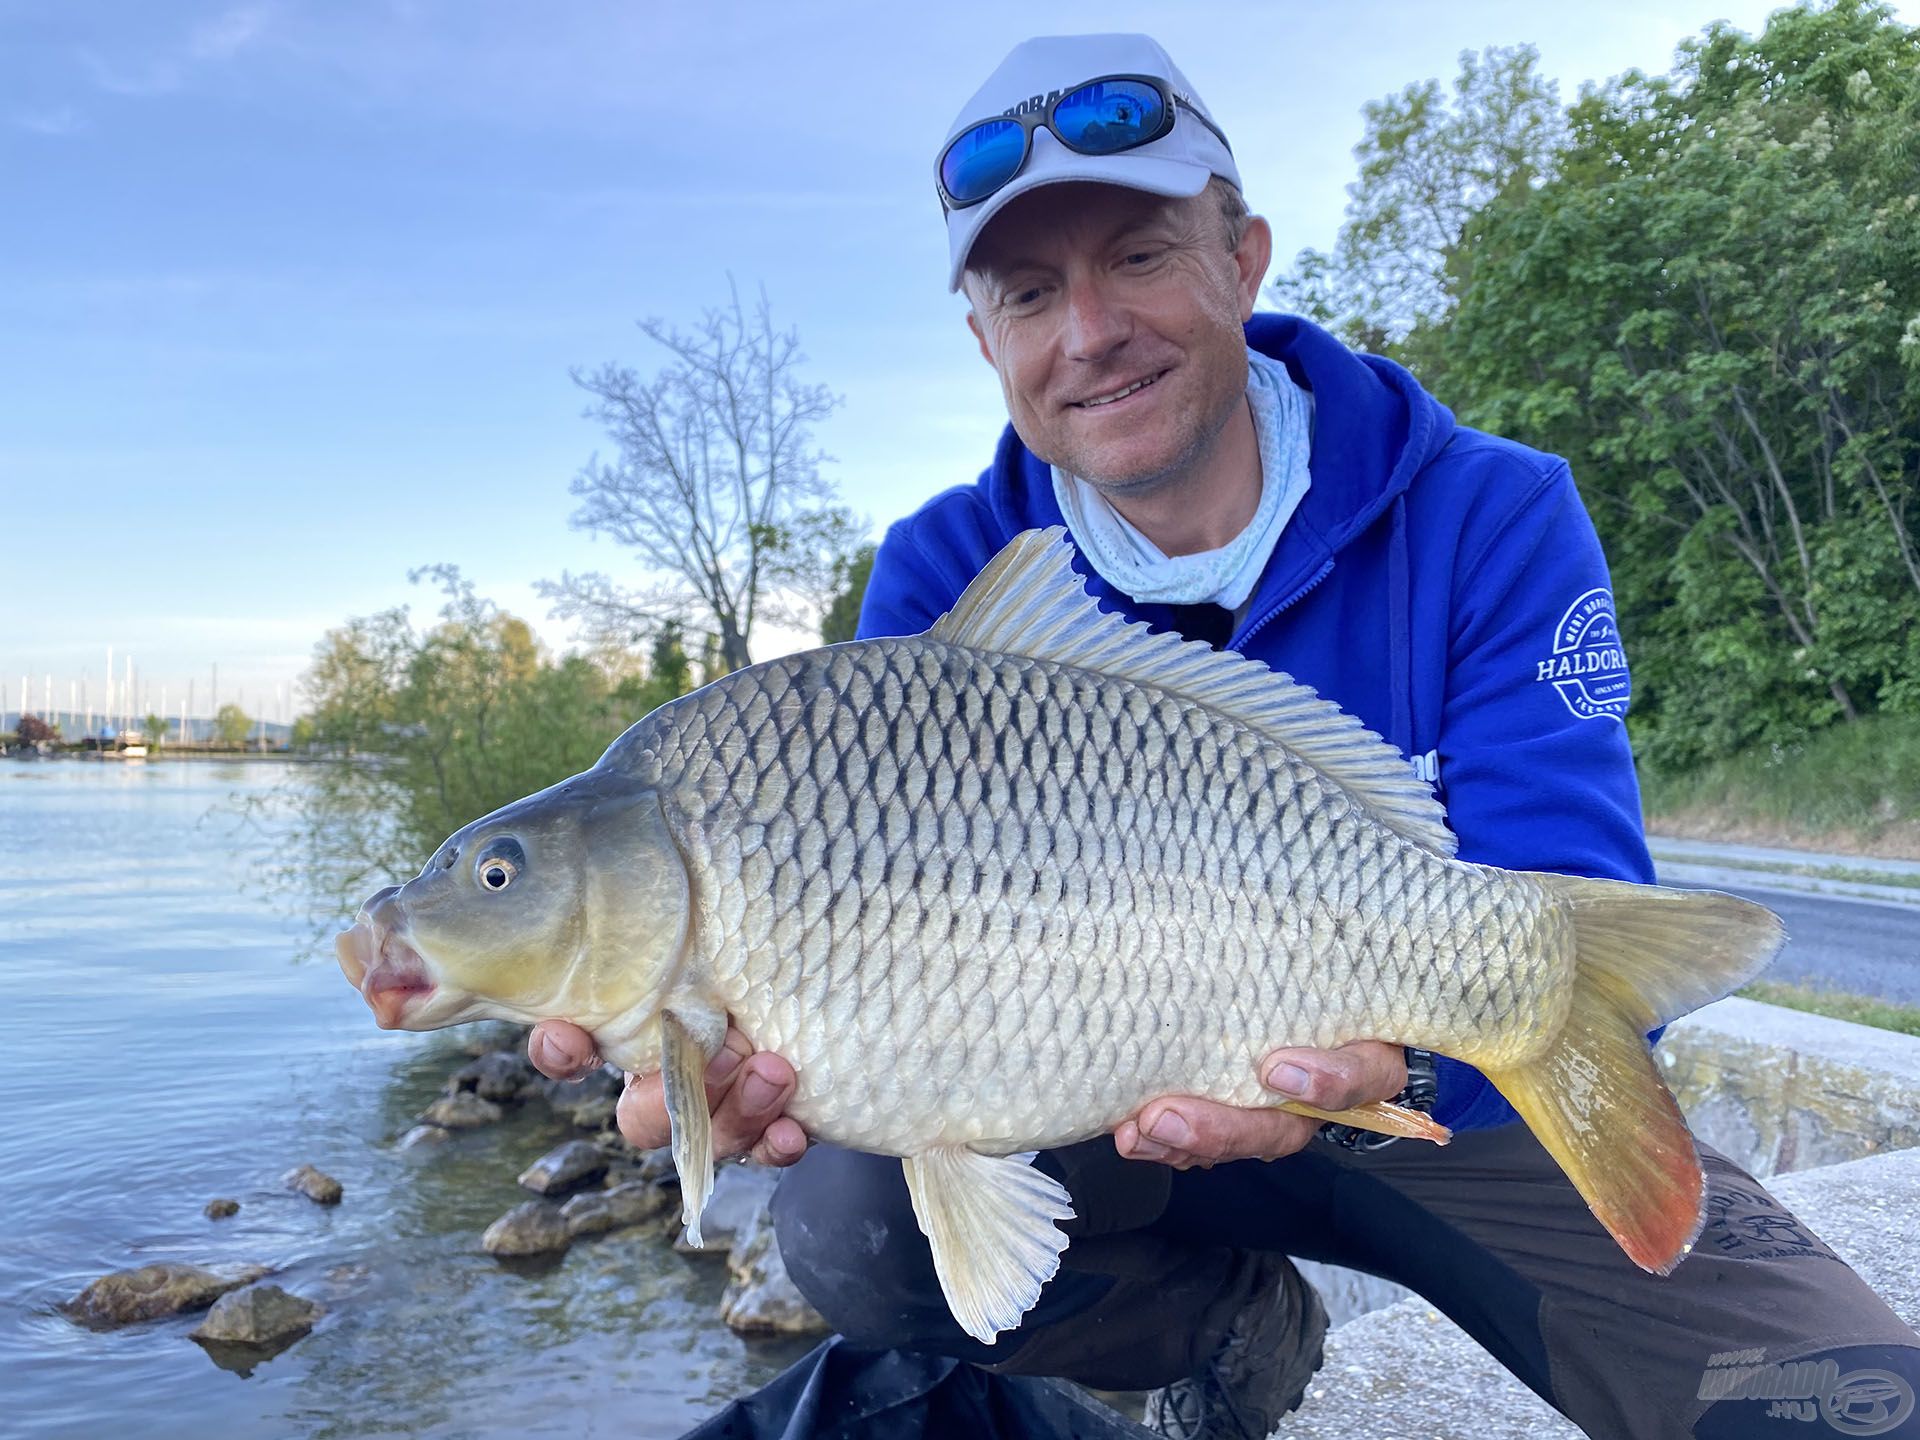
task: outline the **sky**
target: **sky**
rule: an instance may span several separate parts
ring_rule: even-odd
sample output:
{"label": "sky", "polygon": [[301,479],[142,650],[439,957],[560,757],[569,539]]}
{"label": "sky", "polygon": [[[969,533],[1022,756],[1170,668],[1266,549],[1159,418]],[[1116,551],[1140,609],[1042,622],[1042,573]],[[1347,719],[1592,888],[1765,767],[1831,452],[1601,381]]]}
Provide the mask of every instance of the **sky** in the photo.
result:
{"label": "sky", "polygon": [[[397,604],[436,605],[408,570],[447,561],[558,647],[570,638],[532,586],[571,568],[638,580],[631,555],[570,527],[569,481],[604,443],[568,373],[613,360],[649,373],[661,358],[634,326],[644,316],[689,324],[737,283],[765,292],[810,356],[806,376],[845,397],[819,436],[845,500],[879,528],[985,465],[1005,410],[945,282],[945,236],[931,182],[933,157],[962,103],[1013,45],[1031,33],[1147,29],[1163,42],[1231,137],[1250,203],[1274,225],[1276,262],[1335,237],[1367,101],[1428,77],[1452,78],[1461,50],[1531,41],[1564,97],[1631,66],[1664,71],[1679,40],[1719,18],[1756,30],[1774,6],[1742,0],[1617,0],[1605,6],[1542,7],[1532,0],[1053,4],[713,3],[589,0],[543,6],[487,0],[0,0],[0,568],[2,712],[18,707],[22,673],[37,710],[50,674],[58,708],[84,678],[97,698],[109,645],[175,713],[190,678],[202,712],[216,664],[222,695],[274,720],[298,711],[298,678],[327,627]],[[767,633],[755,641],[763,659],[799,638]]]}

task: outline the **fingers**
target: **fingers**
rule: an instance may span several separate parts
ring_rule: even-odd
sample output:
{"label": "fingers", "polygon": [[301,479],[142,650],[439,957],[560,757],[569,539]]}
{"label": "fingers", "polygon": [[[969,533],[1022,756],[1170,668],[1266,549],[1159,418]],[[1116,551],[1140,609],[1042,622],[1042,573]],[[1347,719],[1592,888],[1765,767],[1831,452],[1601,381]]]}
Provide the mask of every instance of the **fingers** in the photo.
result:
{"label": "fingers", "polygon": [[1392,1098],[1404,1088],[1407,1078],[1404,1050],[1399,1046],[1371,1040],[1358,1041],[1333,1049],[1290,1048],[1273,1051],[1262,1063],[1260,1071],[1265,1086],[1286,1098],[1300,1100],[1327,1111],[1337,1111]]}
{"label": "fingers", "polygon": [[[789,1062],[773,1053],[757,1053],[738,1066],[738,1077],[714,1110],[714,1142],[716,1156],[733,1156],[752,1151],[763,1144],[768,1130],[782,1114],[796,1087],[796,1078]],[[799,1156],[796,1150],[787,1163]]]}
{"label": "fingers", "polygon": [[1247,1158],[1276,1159],[1300,1150],[1312,1139],[1319,1122],[1282,1111],[1233,1107],[1193,1097],[1167,1097],[1148,1103],[1137,1116],[1115,1129],[1116,1146],[1122,1157],[1156,1161],[1182,1169]]}
{"label": "fingers", "polygon": [[[802,1127],[782,1113],[797,1085],[792,1066],[778,1054],[754,1053],[746,1036],[730,1028],[723,1050],[710,1062],[706,1072],[707,1098],[713,1117],[713,1149],[717,1159],[749,1154],[766,1165],[790,1165],[805,1152],[808,1142]],[[659,1073],[630,1077],[617,1105],[616,1120],[622,1136],[635,1148],[650,1149],[668,1144],[672,1135]]]}
{"label": "fingers", "polygon": [[582,1028],[562,1020],[545,1020],[536,1024],[528,1038],[528,1058],[537,1070],[553,1079],[565,1081],[581,1079],[601,1064],[592,1036]]}
{"label": "fingers", "polygon": [[[1247,1158],[1275,1159],[1297,1152],[1312,1139],[1321,1122],[1276,1109],[1234,1107],[1192,1097],[1175,1096],[1154,1100],[1114,1130],[1116,1147],[1122,1157],[1154,1161],[1182,1169]],[[1400,1046],[1374,1041],[1358,1041],[1333,1049],[1291,1048],[1273,1051],[1262,1063],[1260,1072],[1267,1087],[1285,1098],[1303,1101],[1325,1111],[1337,1111],[1393,1097],[1406,1085],[1405,1055]]]}

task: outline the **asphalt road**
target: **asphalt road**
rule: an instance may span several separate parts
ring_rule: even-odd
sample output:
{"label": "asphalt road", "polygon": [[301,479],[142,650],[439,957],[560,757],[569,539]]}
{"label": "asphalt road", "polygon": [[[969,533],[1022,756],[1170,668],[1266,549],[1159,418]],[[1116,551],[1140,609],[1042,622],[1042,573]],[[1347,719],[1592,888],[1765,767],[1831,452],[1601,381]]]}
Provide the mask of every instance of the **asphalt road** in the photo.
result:
{"label": "asphalt road", "polygon": [[1766,904],[1783,918],[1790,938],[1764,979],[1875,996],[1908,1004],[1920,1004],[1920,907],[1758,888],[1750,879],[1728,871],[1715,880],[1713,886]]}

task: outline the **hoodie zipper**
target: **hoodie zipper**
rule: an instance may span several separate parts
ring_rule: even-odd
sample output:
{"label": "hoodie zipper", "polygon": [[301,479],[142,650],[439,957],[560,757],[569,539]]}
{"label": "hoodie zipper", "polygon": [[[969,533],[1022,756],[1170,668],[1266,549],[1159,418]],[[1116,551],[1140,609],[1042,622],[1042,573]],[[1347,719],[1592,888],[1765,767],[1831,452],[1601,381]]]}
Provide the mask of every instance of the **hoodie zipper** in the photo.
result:
{"label": "hoodie zipper", "polygon": [[1233,638],[1228,647],[1236,651],[1242,651],[1246,643],[1283,612],[1298,602],[1325,580],[1334,567],[1334,560],[1329,556],[1314,575],[1281,601],[1270,608],[1252,625]]}

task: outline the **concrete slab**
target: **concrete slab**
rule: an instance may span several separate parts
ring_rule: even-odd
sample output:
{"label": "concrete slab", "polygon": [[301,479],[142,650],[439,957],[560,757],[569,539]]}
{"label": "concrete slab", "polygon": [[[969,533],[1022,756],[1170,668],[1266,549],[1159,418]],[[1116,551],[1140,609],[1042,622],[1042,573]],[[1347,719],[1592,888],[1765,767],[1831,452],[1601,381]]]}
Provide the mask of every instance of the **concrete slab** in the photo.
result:
{"label": "concrete slab", "polygon": [[[1455,1325],[1417,1297],[1348,1322],[1330,1334],[1326,1364],[1309,1389],[1306,1403],[1277,1430],[1273,1440],[1579,1440],[1580,1432],[1508,1374]],[[1920,1236],[1912,1222],[1920,1212],[1920,1149],[1910,1149],[1783,1177],[1768,1187],[1837,1250],[1908,1324],[1920,1325]]]}
{"label": "concrete slab", "polygon": [[1757,1176],[1766,1177],[1920,1145],[1920,1038],[1730,996],[1684,1018],[1668,1029],[1659,1051],[1666,1075],[1697,1134]]}

